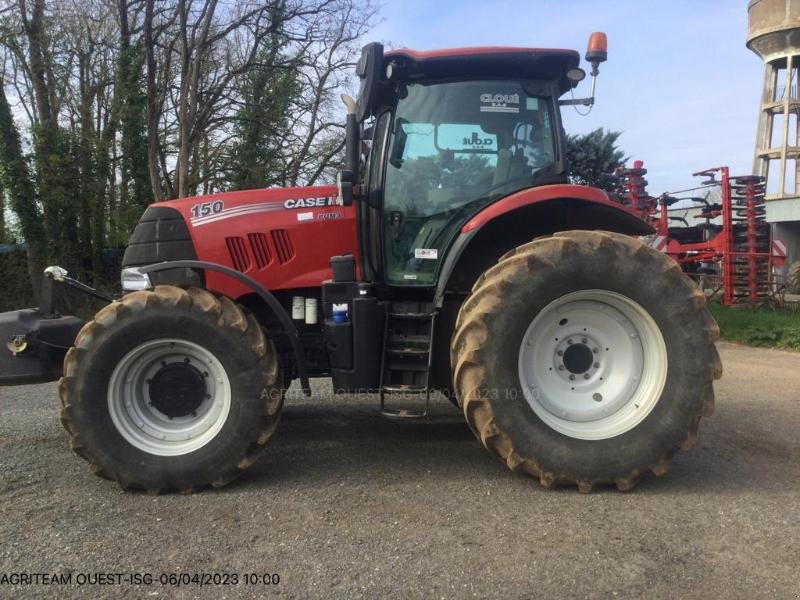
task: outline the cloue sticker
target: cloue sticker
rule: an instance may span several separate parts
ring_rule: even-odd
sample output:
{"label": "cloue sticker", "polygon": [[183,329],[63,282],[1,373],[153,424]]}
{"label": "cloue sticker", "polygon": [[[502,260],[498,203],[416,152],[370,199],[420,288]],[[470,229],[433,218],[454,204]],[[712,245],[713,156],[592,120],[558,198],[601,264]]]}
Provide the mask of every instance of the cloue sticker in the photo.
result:
{"label": "cloue sticker", "polygon": [[480,95],[480,100],[481,104],[480,109],[481,112],[511,113],[520,113],[520,101],[519,94],[497,94],[485,93]]}
{"label": "cloue sticker", "polygon": [[415,259],[429,259],[434,260],[438,259],[438,249],[433,249],[417,248],[414,252]]}

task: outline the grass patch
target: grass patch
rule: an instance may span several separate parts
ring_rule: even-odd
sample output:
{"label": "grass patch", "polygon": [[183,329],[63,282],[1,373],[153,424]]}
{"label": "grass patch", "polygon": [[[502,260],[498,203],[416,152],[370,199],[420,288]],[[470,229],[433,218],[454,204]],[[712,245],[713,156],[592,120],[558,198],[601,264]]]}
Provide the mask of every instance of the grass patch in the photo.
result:
{"label": "grass patch", "polygon": [[727,307],[715,302],[710,302],[709,308],[720,327],[722,339],[755,346],[800,350],[800,305],[795,304],[780,308],[752,308],[744,306],[734,307]]}

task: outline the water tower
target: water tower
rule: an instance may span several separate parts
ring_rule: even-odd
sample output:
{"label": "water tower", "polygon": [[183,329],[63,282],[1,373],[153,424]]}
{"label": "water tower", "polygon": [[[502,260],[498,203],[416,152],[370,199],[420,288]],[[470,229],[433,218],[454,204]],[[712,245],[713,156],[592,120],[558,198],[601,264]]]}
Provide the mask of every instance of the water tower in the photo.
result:
{"label": "water tower", "polygon": [[773,237],[784,241],[788,245],[787,266],[800,259],[800,93],[798,89],[800,70],[800,0],[751,0],[748,5],[748,27],[747,46],[763,60],[765,67],[755,151],[754,172],[767,178],[766,220],[773,225]]}
{"label": "water tower", "polygon": [[755,150],[754,173],[767,177],[767,194],[770,199],[797,198],[800,181],[800,143],[798,139],[798,116],[800,112],[800,96],[798,92],[798,73],[800,69],[800,0],[750,0],[748,7],[749,25],[746,45],[764,61],[765,70]]}

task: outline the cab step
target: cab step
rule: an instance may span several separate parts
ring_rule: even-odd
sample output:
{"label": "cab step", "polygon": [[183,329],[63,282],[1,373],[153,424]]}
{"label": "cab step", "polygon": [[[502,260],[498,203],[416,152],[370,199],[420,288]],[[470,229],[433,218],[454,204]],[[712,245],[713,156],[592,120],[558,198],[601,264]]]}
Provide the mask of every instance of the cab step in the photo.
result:
{"label": "cab step", "polygon": [[[430,400],[430,373],[434,327],[436,314],[429,303],[407,302],[393,302],[386,313],[383,358],[381,372],[380,397],[380,409],[383,416],[393,419],[417,419],[427,417]],[[397,398],[410,395],[425,395],[424,409],[388,406],[388,397],[392,397],[396,403]]]}

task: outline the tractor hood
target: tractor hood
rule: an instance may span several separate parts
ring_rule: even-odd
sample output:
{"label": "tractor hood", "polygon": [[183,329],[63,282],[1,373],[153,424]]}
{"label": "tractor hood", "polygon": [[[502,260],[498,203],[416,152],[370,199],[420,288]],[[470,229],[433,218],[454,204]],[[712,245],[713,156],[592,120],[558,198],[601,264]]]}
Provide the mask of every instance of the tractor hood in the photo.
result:
{"label": "tractor hood", "polygon": [[200,228],[236,217],[247,215],[253,216],[274,213],[278,221],[307,220],[309,211],[314,219],[319,213],[319,209],[341,208],[335,186],[317,186],[311,187],[274,188],[228,192],[185,198],[153,204],[152,207],[164,207],[176,209],[193,229]]}
{"label": "tractor hood", "polygon": [[[330,278],[329,257],[339,254],[357,254],[357,243],[354,206],[342,206],[335,186],[318,186],[251,190],[211,194],[156,203],[148,207],[132,235],[123,260],[123,267],[141,266],[158,262],[180,260],[202,260],[230,267],[255,278],[269,290],[320,286],[323,280]],[[234,298],[247,291],[223,276],[208,272],[204,282],[196,278],[160,281],[188,285],[199,285],[203,283],[209,288]]]}

